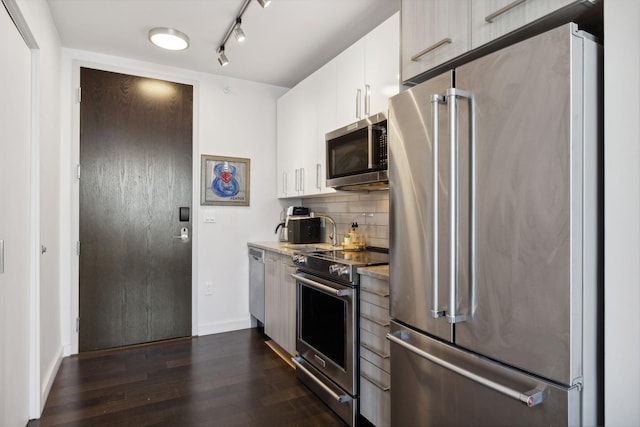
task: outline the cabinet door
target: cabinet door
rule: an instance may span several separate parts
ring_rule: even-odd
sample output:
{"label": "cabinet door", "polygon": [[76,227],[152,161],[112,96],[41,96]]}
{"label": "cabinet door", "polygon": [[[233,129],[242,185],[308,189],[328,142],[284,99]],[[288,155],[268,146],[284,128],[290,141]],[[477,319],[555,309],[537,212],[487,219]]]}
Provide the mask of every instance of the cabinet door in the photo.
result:
{"label": "cabinet door", "polygon": [[336,127],[339,128],[360,120],[364,117],[363,103],[365,94],[364,90],[365,70],[364,72],[365,44],[364,39],[359,40],[340,54],[335,58],[337,74],[336,81]]}
{"label": "cabinet door", "polygon": [[326,187],[326,149],[325,134],[337,129],[336,120],[336,61],[331,61],[314,73],[316,84],[316,93],[315,97],[317,104],[317,113],[318,125],[315,142],[316,159],[313,184],[317,193],[335,193],[334,189],[330,187]]}
{"label": "cabinet door", "polygon": [[466,0],[429,0],[402,0],[401,7],[401,14],[402,26],[401,31],[402,45],[401,49],[402,81],[406,81],[469,50],[471,45],[470,28],[470,2]]}
{"label": "cabinet door", "polygon": [[311,189],[310,180],[314,176],[315,160],[315,150],[309,150],[315,140],[314,136],[317,128],[317,116],[315,103],[313,99],[313,86],[306,80],[293,88],[278,100],[278,179],[279,197],[294,197],[303,195]]}
{"label": "cabinet door", "polygon": [[476,48],[486,43],[540,18],[571,3],[576,3],[577,0],[475,0],[471,2],[472,18],[472,48]]}
{"label": "cabinet door", "polygon": [[282,326],[280,300],[280,263],[279,254],[272,252],[267,252],[265,258],[265,319],[264,324],[265,334],[272,338],[274,341],[278,342],[278,338],[281,334]]}
{"label": "cabinet door", "polygon": [[281,275],[280,279],[281,293],[281,312],[283,327],[280,346],[290,354],[295,356],[296,350],[296,283],[291,275],[296,272],[296,267],[291,262],[291,257],[283,255],[281,266]]}
{"label": "cabinet door", "polygon": [[365,39],[365,94],[364,115],[372,115],[381,112],[388,114],[388,99],[399,92],[399,69],[400,59],[399,52],[400,36],[399,13],[396,13],[367,35]]}
{"label": "cabinet door", "polygon": [[294,119],[295,113],[295,94],[291,90],[277,100],[277,197],[281,198],[297,196],[294,179],[295,173],[297,150],[295,142],[295,129],[291,124]]}

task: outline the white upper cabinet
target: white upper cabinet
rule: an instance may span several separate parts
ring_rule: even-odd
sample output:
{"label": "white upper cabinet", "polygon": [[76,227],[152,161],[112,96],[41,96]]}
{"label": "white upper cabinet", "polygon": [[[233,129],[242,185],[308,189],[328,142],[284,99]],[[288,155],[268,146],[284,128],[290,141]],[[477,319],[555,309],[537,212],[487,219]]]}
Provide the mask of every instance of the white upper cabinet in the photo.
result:
{"label": "white upper cabinet", "polygon": [[[381,112],[388,113],[388,99],[398,93],[400,88],[400,75],[399,71],[400,63],[400,32],[399,13],[396,13],[379,26],[366,37],[365,42],[365,102],[368,98],[369,105],[365,104],[363,108],[366,115],[373,115]],[[370,92],[367,94],[367,87]]]}
{"label": "white upper cabinet", "polygon": [[547,15],[563,7],[577,2],[574,0],[473,0],[471,4],[472,14],[472,48],[474,49],[510,32]]}
{"label": "white upper cabinet", "polygon": [[278,160],[277,171],[277,197],[282,198],[308,196],[336,192],[331,188],[326,188],[326,153],[325,134],[365,117],[388,109],[388,98],[399,92],[399,14],[395,14],[363,38],[280,97],[277,103]]}
{"label": "white upper cabinet", "polygon": [[[308,85],[303,83],[293,88],[279,99],[277,104],[278,114],[278,122],[277,126],[278,136],[278,167],[278,197],[297,197],[305,194],[308,189],[307,178],[308,174],[313,173],[310,166],[313,162],[309,150],[305,148],[306,141],[313,139],[317,128],[317,120],[315,104],[309,100],[310,93]],[[315,161],[315,152],[312,157]]]}
{"label": "white upper cabinet", "polygon": [[336,91],[337,128],[347,125],[359,120],[378,113],[387,111],[389,97],[399,93],[399,14],[396,13],[342,53],[335,58],[337,72]]}
{"label": "white upper cabinet", "polygon": [[[317,122],[318,129],[315,135],[315,156],[316,162],[314,172],[314,179],[313,184],[314,192],[323,194],[328,193],[335,193],[334,189],[330,187],[326,187],[326,149],[325,134],[336,129],[336,61],[330,61],[313,75],[316,80],[315,89],[316,87]],[[312,146],[310,150],[314,149]]]}
{"label": "white upper cabinet", "polygon": [[469,50],[471,46],[470,19],[471,10],[470,1],[466,0],[402,0],[401,9],[401,19],[402,23],[401,34],[401,59],[402,81],[405,81],[458,56]]}
{"label": "white upper cabinet", "polygon": [[363,118],[364,87],[365,75],[364,69],[365,63],[365,44],[363,38],[337,56],[335,60],[337,70],[336,93],[337,128],[350,124]]}

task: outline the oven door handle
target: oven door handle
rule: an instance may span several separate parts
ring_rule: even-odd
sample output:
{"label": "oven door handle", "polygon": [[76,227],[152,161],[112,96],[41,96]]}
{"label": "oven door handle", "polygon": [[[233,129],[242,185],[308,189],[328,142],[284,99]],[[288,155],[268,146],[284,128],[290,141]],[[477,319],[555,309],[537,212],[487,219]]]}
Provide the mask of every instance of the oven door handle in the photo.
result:
{"label": "oven door handle", "polygon": [[318,282],[311,280],[297,274],[290,275],[295,279],[313,288],[329,295],[340,297],[349,297],[353,294],[351,289],[336,289]]}

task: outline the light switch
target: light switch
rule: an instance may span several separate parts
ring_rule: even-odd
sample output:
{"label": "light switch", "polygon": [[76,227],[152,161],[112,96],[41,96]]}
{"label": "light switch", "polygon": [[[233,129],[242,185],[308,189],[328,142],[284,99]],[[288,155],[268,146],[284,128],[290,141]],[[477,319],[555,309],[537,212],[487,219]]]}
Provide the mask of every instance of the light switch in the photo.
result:
{"label": "light switch", "polygon": [[206,210],[208,211],[205,211],[203,216],[204,220],[204,223],[215,223],[216,221],[216,211],[210,210]]}

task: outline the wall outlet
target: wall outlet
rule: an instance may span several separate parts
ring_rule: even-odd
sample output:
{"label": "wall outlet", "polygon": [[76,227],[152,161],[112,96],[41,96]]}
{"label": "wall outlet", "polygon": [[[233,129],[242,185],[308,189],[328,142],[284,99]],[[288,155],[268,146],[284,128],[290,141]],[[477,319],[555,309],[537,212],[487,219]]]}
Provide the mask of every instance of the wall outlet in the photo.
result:
{"label": "wall outlet", "polygon": [[206,281],[205,284],[204,294],[207,296],[209,296],[213,294],[213,285],[212,281]]}

